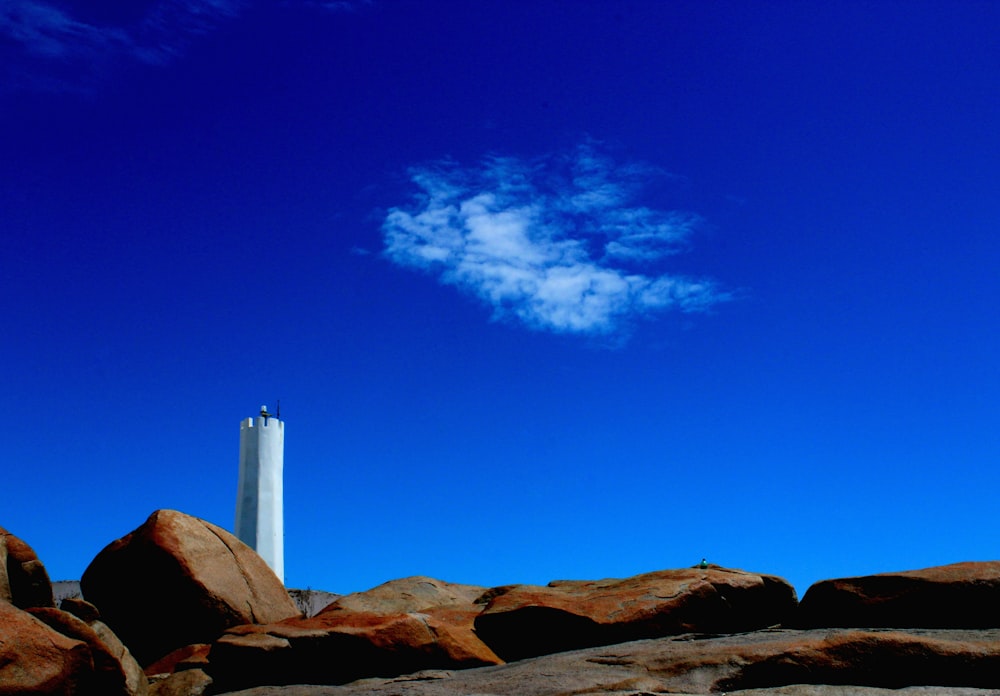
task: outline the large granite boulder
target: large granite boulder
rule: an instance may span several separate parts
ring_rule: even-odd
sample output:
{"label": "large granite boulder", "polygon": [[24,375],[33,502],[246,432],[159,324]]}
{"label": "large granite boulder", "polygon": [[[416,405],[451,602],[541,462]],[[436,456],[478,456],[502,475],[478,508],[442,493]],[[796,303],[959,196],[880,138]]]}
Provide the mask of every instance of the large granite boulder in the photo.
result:
{"label": "large granite boulder", "polygon": [[586,647],[689,632],[728,633],[751,630],[786,622],[793,615],[796,605],[796,595],[793,587],[782,578],[711,566],[700,568],[657,571],[624,579],[610,579],[595,581],[555,581],[546,586],[519,585],[496,589],[487,594],[488,604],[475,620],[476,634],[502,658],[507,661]]}
{"label": "large granite boulder", "polygon": [[84,597],[98,607],[103,619],[125,643],[141,664],[148,664],[177,648],[194,643],[210,642],[232,626],[254,623],[269,623],[301,615],[281,582],[263,560],[250,548],[228,532],[203,520],[173,510],[160,510],[153,513],[142,526],[103,549],[86,570],[80,582]]}
{"label": "large granite boulder", "polygon": [[91,651],[85,642],[69,637],[53,629],[37,618],[6,601],[0,601],[0,696],[65,695],[87,693],[84,689],[91,683],[94,673]]}
{"label": "large granite boulder", "polygon": [[19,538],[0,527],[0,601],[7,601],[20,608],[39,607],[54,607],[52,586],[47,571],[31,547]]}
{"label": "large granite boulder", "polygon": [[972,628],[1000,627],[1000,561],[986,562],[966,562],[924,569],[821,581],[811,586],[801,600],[797,624],[803,627],[907,627]]}
{"label": "large granite boulder", "polygon": [[389,676],[429,669],[459,669],[498,664],[502,662],[474,633],[473,620],[483,607],[475,602],[485,588],[448,583],[422,576],[392,581],[366,592],[343,596],[312,618],[292,619],[266,626],[242,626],[231,629],[211,647],[208,670],[220,690],[241,688],[264,684],[290,684],[299,683],[338,684],[365,677]]}
{"label": "large granite boulder", "polygon": [[115,635],[105,624],[95,619],[89,622],[66,611],[47,607],[28,609],[30,614],[58,632],[72,639],[83,641],[90,650],[93,673],[77,687],[81,693],[91,693],[106,696],[145,696],[148,692],[148,682],[141,669],[129,652]]}

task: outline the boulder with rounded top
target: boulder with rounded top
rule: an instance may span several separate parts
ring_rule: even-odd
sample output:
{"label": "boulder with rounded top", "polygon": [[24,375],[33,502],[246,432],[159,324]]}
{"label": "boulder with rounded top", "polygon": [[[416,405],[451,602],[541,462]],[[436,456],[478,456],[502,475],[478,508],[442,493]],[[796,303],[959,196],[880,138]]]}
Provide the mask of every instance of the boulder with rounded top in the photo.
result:
{"label": "boulder with rounded top", "polygon": [[81,583],[84,598],[98,607],[103,619],[131,650],[141,664],[148,664],[177,648],[196,643],[212,641],[229,627],[244,624],[273,622],[301,615],[281,582],[256,552],[227,531],[203,520],[172,510],[155,511],[138,529],[104,548],[85,571]]}
{"label": "boulder with rounded top", "polygon": [[341,610],[366,611],[378,613],[390,613],[417,612],[433,607],[460,605],[472,605],[487,589],[483,587],[446,582],[425,576],[412,576],[390,581],[366,591],[341,596],[329,604],[320,613]]}
{"label": "boulder with rounded top", "polygon": [[568,650],[688,632],[723,633],[746,631],[783,623],[791,617],[797,604],[794,588],[786,581],[778,577],[710,566],[711,567],[657,571],[628,578],[591,581],[555,581],[546,586],[517,585],[490,591],[487,607],[475,619],[476,634],[505,661]]}
{"label": "boulder with rounded top", "polygon": [[32,607],[54,607],[52,585],[46,569],[32,548],[21,539],[0,527],[0,599],[9,602],[22,609]]}
{"label": "boulder with rounded top", "polygon": [[827,580],[816,583],[809,588],[801,601],[797,623],[803,627],[988,628],[1000,627],[1000,561],[964,562],[922,569]]}
{"label": "boulder with rounded top", "polygon": [[47,625],[41,620],[5,601],[0,601],[0,696],[21,696],[48,695],[69,696],[82,692],[92,682],[94,671],[91,651],[84,641],[69,637]]}
{"label": "boulder with rounded top", "polygon": [[90,650],[93,672],[79,688],[82,693],[91,693],[112,696],[145,696],[148,692],[148,682],[141,669],[129,652],[109,628],[98,620],[88,622],[68,612],[53,608],[44,607],[28,609],[29,613],[53,629],[70,638],[83,641]]}
{"label": "boulder with rounded top", "polygon": [[412,577],[389,582],[368,591],[342,597],[312,618],[292,619],[265,626],[242,626],[231,629],[211,647],[208,670],[219,689],[233,689],[268,684],[312,683],[338,684],[365,677],[389,676],[429,669],[458,669],[499,664],[503,661],[475,635],[473,620],[483,607],[475,602],[485,588],[449,583],[425,577]]}

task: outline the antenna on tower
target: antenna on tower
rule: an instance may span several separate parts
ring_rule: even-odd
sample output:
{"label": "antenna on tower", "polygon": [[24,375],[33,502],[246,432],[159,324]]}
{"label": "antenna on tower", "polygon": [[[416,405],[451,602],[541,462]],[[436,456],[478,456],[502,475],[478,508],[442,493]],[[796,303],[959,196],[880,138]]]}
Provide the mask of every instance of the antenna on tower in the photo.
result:
{"label": "antenna on tower", "polygon": [[277,400],[275,417],[279,420],[280,420],[280,399]]}

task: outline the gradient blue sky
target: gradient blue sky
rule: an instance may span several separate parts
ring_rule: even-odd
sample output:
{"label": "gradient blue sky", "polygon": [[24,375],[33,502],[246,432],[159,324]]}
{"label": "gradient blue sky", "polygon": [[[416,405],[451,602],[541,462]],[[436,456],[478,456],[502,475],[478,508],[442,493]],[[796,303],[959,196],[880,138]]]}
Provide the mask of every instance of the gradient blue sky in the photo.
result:
{"label": "gradient blue sky", "polygon": [[280,398],[286,429],[286,581],[289,586],[351,592],[414,573],[480,585],[621,576],[709,561],[787,577],[800,591],[825,578],[998,558],[1000,283],[1000,3],[983,1],[796,2],[491,0],[481,2],[156,0],[112,2],[0,0],[0,313],[5,486],[0,523],[33,545],[55,579],[77,578],[103,545],[135,528],[156,508],[175,508],[232,529],[240,420]]}

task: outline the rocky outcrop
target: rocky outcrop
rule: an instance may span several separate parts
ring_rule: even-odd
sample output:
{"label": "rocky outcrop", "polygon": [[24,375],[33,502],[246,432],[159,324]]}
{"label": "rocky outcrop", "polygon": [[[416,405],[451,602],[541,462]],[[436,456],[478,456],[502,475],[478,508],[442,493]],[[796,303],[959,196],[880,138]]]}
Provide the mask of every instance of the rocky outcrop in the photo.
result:
{"label": "rocky outcrop", "polygon": [[[589,693],[641,696],[654,693],[819,696],[886,693],[1000,695],[1000,562],[970,563],[816,583],[798,606],[792,586],[780,578],[713,566],[655,572],[619,580],[555,581],[544,587],[517,585],[489,589],[416,577],[392,581],[366,592],[336,598],[314,617],[303,617],[271,571],[255,553],[219,527],[173,511],[158,511],[140,528],[104,549],[84,575],[83,592],[93,603],[69,593],[57,609],[51,605],[53,588],[39,560],[25,543],[3,531],[0,540],[0,695],[201,696],[250,687],[243,696],[369,695],[448,696],[516,693],[522,696],[562,696]],[[148,678],[103,618],[113,617],[131,647],[144,654]],[[316,595],[310,606],[331,597]]]}
{"label": "rocky outcrop", "polygon": [[448,583],[429,578],[415,577],[390,582],[366,592],[341,597],[313,618],[288,620],[268,626],[244,626],[231,629],[212,646],[208,670],[219,688],[229,689],[257,684],[288,684],[300,681],[323,684],[338,684],[364,677],[397,675],[427,669],[459,669],[498,664],[502,661],[474,634],[473,620],[483,607],[474,603],[484,588]]}
{"label": "rocky outcrop", "polygon": [[150,696],[200,696],[205,693],[213,682],[205,671],[211,646],[207,644],[194,644],[174,651],[147,667],[145,671],[151,683]]}
{"label": "rocky outcrop", "polygon": [[811,586],[802,599],[796,624],[802,627],[872,627],[985,628],[1000,627],[1000,562],[966,562],[925,569],[821,581]]}
{"label": "rocky outcrop", "polygon": [[90,650],[85,642],[71,638],[53,629],[37,618],[6,601],[0,601],[0,696],[69,695],[79,693],[93,677],[93,663]]}
{"label": "rocky outcrop", "polygon": [[[661,693],[688,694],[785,694],[839,696],[879,693],[903,694],[907,691],[883,692],[879,690],[918,687],[913,693],[955,695],[1000,687],[1000,631],[941,631],[765,630],[744,634],[709,638],[691,634],[548,655],[502,666],[460,671],[429,671],[392,679],[368,679],[341,686],[301,686],[278,689],[262,687],[240,692],[240,696],[333,696],[450,696],[516,694],[520,696],[564,696],[568,694],[614,694],[618,696],[643,696]],[[935,690],[924,685],[947,687]]]}
{"label": "rocky outcrop", "polygon": [[491,590],[486,608],[475,618],[475,629],[478,636],[502,658],[507,661],[581,648],[689,632],[726,633],[745,631],[782,623],[794,614],[796,603],[795,588],[780,578],[712,566],[705,569],[700,568],[658,571],[629,578],[594,581],[555,581],[545,587],[521,585]]}
{"label": "rocky outcrop", "polygon": [[31,547],[19,538],[0,527],[0,601],[8,601],[18,608],[41,607],[50,607],[54,606],[52,585],[46,569]]}
{"label": "rocky outcrop", "polygon": [[193,669],[175,673],[164,679],[153,684],[150,691],[150,696],[201,696],[208,692],[214,681],[202,669]]}
{"label": "rocky outcrop", "polygon": [[451,583],[424,576],[413,576],[387,582],[369,590],[342,596],[327,605],[324,611],[347,610],[372,612],[382,614],[417,612],[433,607],[472,605],[486,592],[487,588],[478,586]]}
{"label": "rocky outcrop", "polygon": [[211,644],[198,643],[183,647],[173,651],[145,668],[144,672],[150,679],[162,678],[170,674],[191,669],[204,669],[207,665]]}
{"label": "rocky outcrop", "polygon": [[282,584],[262,559],[251,549],[225,530],[202,520],[172,510],[160,510],[153,513],[141,527],[103,549],[86,570],[81,581],[83,596],[98,607],[104,620],[126,644],[141,664],[148,664],[175,649],[189,644],[212,641],[228,628],[242,624],[269,623],[300,615]]}
{"label": "rocky outcrop", "polygon": [[31,615],[65,636],[85,643],[89,651],[92,670],[78,685],[79,693],[90,693],[111,696],[146,696],[148,689],[147,679],[133,657],[111,630],[99,620],[86,621],[68,612],[53,608],[43,607],[28,610]]}

